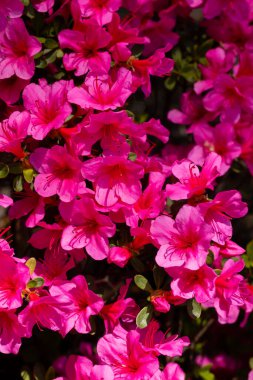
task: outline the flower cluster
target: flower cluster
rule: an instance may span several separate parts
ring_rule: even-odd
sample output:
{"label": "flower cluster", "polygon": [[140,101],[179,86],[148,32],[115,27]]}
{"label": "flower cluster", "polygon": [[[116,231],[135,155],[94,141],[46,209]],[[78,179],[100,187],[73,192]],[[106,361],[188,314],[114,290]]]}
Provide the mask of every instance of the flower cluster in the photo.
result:
{"label": "flower cluster", "polygon": [[[65,352],[54,361],[50,379],[65,380],[85,379],[98,380],[184,380],[187,369],[184,365],[183,352],[195,349],[195,337],[178,327],[175,316],[183,312],[189,325],[192,318],[199,317],[202,310],[222,325],[236,323],[240,313],[244,316],[243,327],[253,309],[253,293],[245,251],[233,236],[233,219],[243,218],[248,213],[248,206],[239,190],[225,181],[230,172],[239,177],[241,169],[253,174],[253,8],[250,0],[181,0],[169,2],[161,0],[32,0],[24,5],[20,0],[3,0],[0,5],[0,151],[2,155],[0,173],[5,182],[5,190],[0,197],[0,205],[7,209],[7,222],[3,222],[0,247],[0,353],[17,355],[23,342],[28,345],[34,335],[52,330],[62,342],[78,337],[76,347]],[[165,83],[170,92],[179,84],[180,107],[174,99],[165,104],[168,120],[149,109],[156,83]],[[197,51],[195,61],[187,56],[180,26],[188,24],[206,30],[201,52]],[[199,367],[216,362],[199,355],[195,360]],[[15,236],[12,246],[10,231]],[[142,109],[147,101],[147,113]]]}

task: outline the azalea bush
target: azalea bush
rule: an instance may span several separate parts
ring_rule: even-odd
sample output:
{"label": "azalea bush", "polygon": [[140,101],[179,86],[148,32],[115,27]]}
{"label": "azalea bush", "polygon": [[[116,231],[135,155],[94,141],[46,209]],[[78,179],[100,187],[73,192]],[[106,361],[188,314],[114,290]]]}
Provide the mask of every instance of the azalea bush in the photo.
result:
{"label": "azalea bush", "polygon": [[150,380],[232,380],[253,379],[252,323],[253,297],[253,59],[253,2],[248,0],[0,0],[0,176],[1,180],[0,293],[0,378],[11,380]]}

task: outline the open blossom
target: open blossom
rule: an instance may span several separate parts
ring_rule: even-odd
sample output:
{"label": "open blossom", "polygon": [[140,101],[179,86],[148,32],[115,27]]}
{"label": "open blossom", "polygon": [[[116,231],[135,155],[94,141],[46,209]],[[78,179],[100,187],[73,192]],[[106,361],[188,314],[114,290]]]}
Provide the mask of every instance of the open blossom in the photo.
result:
{"label": "open blossom", "polygon": [[218,124],[213,128],[206,124],[206,125],[203,124],[194,130],[194,137],[197,145],[195,145],[188,155],[188,158],[198,165],[202,165],[206,157],[209,153],[213,151],[220,155],[222,159],[220,169],[220,174],[222,175],[228,170],[231,165],[233,160],[240,156],[241,152],[240,144],[236,141],[235,136],[234,129],[232,125],[227,123]]}
{"label": "open blossom", "polygon": [[16,111],[11,114],[9,118],[4,120],[0,124],[0,152],[9,152],[13,154],[19,158],[24,158],[25,154],[22,148],[21,144],[27,136],[28,132],[28,128],[30,120],[30,116],[28,112],[25,111],[23,112]]}
{"label": "open blossom", "polygon": [[8,196],[4,194],[0,194],[0,206],[6,208],[12,205],[13,203],[13,199]]}
{"label": "open blossom", "polygon": [[40,173],[36,176],[34,186],[37,193],[43,197],[49,197],[56,194],[59,195],[60,199],[65,202],[69,202],[81,191],[85,188],[85,184],[81,175],[81,168],[82,164],[79,159],[69,154],[66,148],[61,146],[55,145],[51,149],[41,148],[36,149],[30,156],[30,161],[33,167]]}
{"label": "open blossom", "polygon": [[24,326],[18,321],[18,317],[15,313],[15,310],[1,309],[0,307],[0,323],[1,327],[0,332],[0,352],[6,354],[17,354],[21,345],[21,338],[26,335],[26,330]]}
{"label": "open blossom", "polygon": [[157,254],[156,259],[157,264],[164,268],[177,267],[183,266],[187,269],[194,270],[198,269],[205,264],[208,251],[213,234],[210,227],[205,223],[203,218],[196,208],[186,205],[180,209],[175,220],[166,215],[159,216],[152,222],[150,232],[152,237],[159,243],[160,247]]}
{"label": "open blossom", "polygon": [[22,305],[23,302],[21,293],[26,287],[27,282],[30,280],[30,276],[28,267],[22,263],[17,263],[13,258],[6,254],[0,253],[0,266],[5,269],[0,271],[0,308],[4,308],[13,309],[17,308]]}
{"label": "open blossom", "polygon": [[226,241],[232,237],[232,229],[231,218],[240,218],[246,215],[248,208],[246,203],[242,201],[241,195],[238,191],[234,190],[229,190],[218,193],[212,201],[200,203],[197,208],[201,213],[204,218],[205,222],[210,225],[214,233],[213,240],[214,241],[221,245],[224,245]]}
{"label": "open blossom", "polygon": [[68,100],[72,103],[76,104],[85,109],[92,108],[98,110],[116,109],[118,107],[122,107],[127,99],[132,93],[132,75],[130,71],[124,68],[121,68],[110,75],[104,73],[97,75],[94,73],[89,73],[86,78],[83,86],[79,87],[76,87],[69,91],[68,96]]}
{"label": "open blossom", "polygon": [[26,226],[31,228],[37,225],[43,218],[45,214],[45,200],[35,192],[31,190],[29,186],[25,185],[24,188],[24,192],[18,194],[23,198],[16,201],[9,210],[9,215],[10,219],[18,219],[24,216],[28,216],[26,220]]}
{"label": "open blossom", "polygon": [[240,293],[240,287],[244,280],[243,276],[237,273],[241,272],[244,267],[244,263],[242,259],[236,262],[231,259],[227,260],[221,273],[216,279],[215,284],[215,294],[213,300],[208,301],[203,305],[208,306],[214,306],[217,312],[219,321],[221,324],[230,323],[234,323],[238,317],[239,313],[239,307],[244,305],[245,301],[244,296],[245,295]]}
{"label": "open blossom", "polygon": [[173,279],[171,286],[174,295],[187,299],[195,298],[198,303],[205,302],[213,297],[215,292],[214,281],[217,276],[214,271],[214,270],[205,265],[196,270],[191,270],[184,268],[170,268],[166,270]]}
{"label": "open blossom", "polygon": [[47,291],[43,291],[38,294],[38,292],[32,292],[29,296],[29,302],[27,306],[19,313],[18,317],[19,321],[26,329],[26,336],[31,337],[34,325],[36,325],[40,328],[47,328],[52,330],[57,331],[61,330],[65,316],[62,306],[57,298],[58,297],[51,297]]}
{"label": "open blossom", "polygon": [[98,341],[97,348],[98,354],[103,363],[109,365],[113,371],[114,375],[114,379],[136,380],[145,379],[149,379],[159,368],[159,363],[157,358],[152,353],[148,352],[140,341],[140,335],[135,329],[128,332],[121,328],[117,328],[112,334],[107,334]]}
{"label": "open blossom", "polygon": [[113,156],[109,156],[104,158],[100,157],[92,159],[84,163],[82,173],[85,178],[93,182],[95,189],[95,200],[101,205],[108,207],[115,205],[116,203],[120,201],[127,204],[131,204],[135,203],[141,194],[141,187],[140,178],[142,178],[144,174],[143,168],[139,165],[128,160],[126,158]]}
{"label": "open blossom", "polygon": [[110,34],[93,22],[86,21],[83,25],[83,30],[68,30],[70,29],[63,30],[59,33],[58,38],[62,49],[68,48],[74,52],[64,54],[63,61],[66,71],[75,70],[75,75],[79,76],[86,74],[89,70],[98,71],[104,70],[105,73],[109,72],[111,60],[110,55],[107,51],[100,50],[106,47],[111,39]]}
{"label": "open blossom", "polygon": [[24,23],[20,17],[16,19],[10,19],[4,31],[0,36],[0,79],[9,78],[15,74],[18,77],[22,79],[30,79],[34,74],[35,69],[34,58],[33,58],[41,49],[41,44],[36,38],[29,35],[27,31]]}
{"label": "open blossom", "polygon": [[218,112],[221,116],[221,121],[235,123],[233,122],[238,122],[241,116],[242,112],[252,112],[253,108],[253,93],[252,89],[251,78],[243,77],[233,78],[226,74],[220,74],[215,80],[213,89],[209,92],[205,96],[203,100],[204,106],[209,112]]}
{"label": "open blossom", "polygon": [[28,132],[32,135],[35,140],[43,140],[49,132],[54,129],[59,129],[64,123],[66,119],[71,113],[72,109],[67,100],[67,92],[73,87],[73,83],[70,81],[64,81],[62,80],[49,85],[44,81],[40,81],[39,85],[32,83],[30,84],[24,89],[23,94],[24,105],[31,115],[31,121]]}
{"label": "open blossom", "polygon": [[179,162],[176,161],[172,166],[172,173],[180,182],[173,184],[168,184],[166,187],[166,193],[169,198],[176,200],[185,199],[204,194],[206,188],[213,189],[213,182],[220,174],[221,157],[216,154],[217,153],[212,152],[207,156],[202,168],[201,173],[197,166],[192,162],[188,160],[183,160]]}
{"label": "open blossom", "polygon": [[69,225],[64,230],[62,235],[61,244],[62,248],[66,250],[72,250],[75,248],[81,248],[85,247],[88,254],[96,260],[101,260],[107,257],[109,250],[109,246],[108,237],[114,236],[115,230],[115,225],[111,222],[110,218],[96,211],[94,201],[87,196],[80,199],[67,203],[62,203],[59,209],[63,218]]}
{"label": "open blossom", "polygon": [[8,18],[18,18],[22,16],[23,11],[24,7],[23,3],[19,0],[1,0],[0,9],[0,31],[4,30],[7,24]]}
{"label": "open blossom", "polygon": [[103,25],[109,23],[112,19],[113,13],[117,11],[119,8],[121,4],[121,0],[102,0],[104,1],[98,0],[78,0],[78,4],[79,4],[82,17],[85,18],[91,17],[95,19],[100,25]]}
{"label": "open blossom", "polygon": [[99,313],[102,308],[104,304],[102,298],[90,290],[88,288],[87,282],[83,276],[79,275],[71,279],[71,281],[55,281],[50,290],[50,294],[53,296],[58,297],[59,301],[64,305],[64,309],[66,314],[64,321],[64,325],[62,331],[64,335],[66,334],[73,328],[78,332],[83,334],[88,333],[91,329],[90,321],[90,317]]}

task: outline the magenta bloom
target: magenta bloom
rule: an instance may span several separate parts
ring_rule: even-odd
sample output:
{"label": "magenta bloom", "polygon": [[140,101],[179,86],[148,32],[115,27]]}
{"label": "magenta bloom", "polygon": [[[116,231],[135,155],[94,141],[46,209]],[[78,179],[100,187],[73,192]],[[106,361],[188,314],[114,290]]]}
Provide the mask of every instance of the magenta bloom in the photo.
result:
{"label": "magenta bloom", "polygon": [[21,18],[16,19],[10,19],[6,28],[0,36],[0,79],[9,78],[15,74],[18,77],[22,79],[30,79],[34,74],[35,66],[33,57],[41,50],[41,44],[36,38],[29,35]]}
{"label": "magenta bloom", "polygon": [[0,32],[4,30],[7,25],[8,18],[18,18],[22,16],[23,11],[24,7],[23,3],[19,0],[1,0],[0,9]]}
{"label": "magenta bloom", "polygon": [[170,184],[166,185],[166,193],[168,197],[174,200],[178,200],[185,199],[204,194],[206,188],[213,189],[213,182],[220,174],[221,157],[213,152],[208,155],[203,165],[201,173],[197,166],[188,160],[183,160],[180,162],[175,162],[172,166],[172,173],[175,177],[179,179],[180,183]]}
{"label": "magenta bloom", "polygon": [[81,175],[81,169],[82,163],[77,158],[70,155],[65,147],[54,145],[51,149],[41,148],[36,149],[30,156],[30,161],[33,167],[40,173],[36,176],[34,186],[37,193],[43,197],[49,197],[56,194],[59,195],[60,199],[65,202],[71,201],[85,185]]}
{"label": "magenta bloom", "polygon": [[63,30],[59,33],[58,38],[62,49],[67,48],[74,51],[68,54],[64,54],[63,61],[66,71],[75,70],[75,75],[79,76],[86,74],[89,70],[94,71],[104,71],[106,74],[109,70],[111,60],[109,52],[103,52],[101,49],[106,47],[111,39],[110,34],[93,22],[86,22],[84,25],[83,30],[68,30],[70,29]]}
{"label": "magenta bloom", "polygon": [[4,308],[13,309],[17,308],[22,305],[23,302],[21,294],[26,287],[27,282],[30,280],[30,276],[28,267],[22,263],[17,263],[13,258],[6,254],[0,253],[0,267],[5,269],[0,271],[0,308]]}
{"label": "magenta bloom", "polygon": [[244,263],[242,259],[236,262],[229,258],[225,264],[220,276],[216,279],[215,283],[215,287],[216,291],[213,301],[207,302],[206,306],[214,306],[218,314],[218,319],[221,324],[230,323],[234,323],[239,315],[239,308],[245,304],[245,295],[240,293],[240,288],[243,283],[244,279],[242,275],[236,274],[244,269]]}
{"label": "magenta bloom", "polygon": [[14,75],[9,78],[1,79],[0,80],[0,97],[3,101],[9,105],[15,103],[19,100],[21,91],[23,90],[25,86],[29,84],[29,80],[25,80],[20,78],[15,75]]}
{"label": "magenta bloom", "polygon": [[91,315],[95,315],[99,313],[102,308],[104,304],[102,298],[90,290],[88,288],[87,282],[83,276],[80,275],[75,277],[70,281],[63,282],[59,281],[59,282],[56,281],[50,289],[50,294],[57,297],[64,306],[66,316],[64,320],[64,325],[62,330],[64,335],[67,334],[73,327],[78,332],[83,334],[88,333],[91,329],[90,321],[89,320]]}
{"label": "magenta bloom", "polygon": [[115,225],[113,224],[108,216],[103,215],[96,211],[94,201],[88,197],[84,197],[69,203],[62,203],[60,206],[60,212],[65,221],[70,224],[70,225],[65,228],[62,235],[61,244],[63,249],[68,250],[72,250],[75,248],[81,248],[85,247],[89,255],[96,260],[101,260],[107,257],[109,252],[109,246],[108,237],[114,236],[115,230]]}
{"label": "magenta bloom", "polygon": [[19,313],[18,317],[19,321],[26,329],[26,336],[31,337],[32,333],[33,326],[36,325],[40,328],[44,327],[52,330],[57,331],[61,330],[65,316],[62,307],[59,300],[55,297],[51,296],[44,290],[42,296],[32,293],[28,296],[30,300],[28,305]]}
{"label": "magenta bloom", "polygon": [[0,206],[6,208],[12,205],[13,203],[13,199],[8,196],[4,194],[0,194]]}
{"label": "magenta bloom", "polygon": [[201,213],[204,218],[205,222],[211,226],[214,234],[213,240],[219,244],[224,245],[227,239],[230,239],[232,236],[232,229],[231,218],[240,218],[246,215],[248,208],[246,203],[242,201],[241,195],[238,191],[234,190],[229,190],[218,193],[212,201],[200,203],[197,207]]}
{"label": "magenta bloom", "polygon": [[0,332],[0,352],[6,354],[17,354],[21,345],[21,338],[26,335],[25,327],[20,324],[14,310],[0,309],[0,323],[1,327]]}
{"label": "magenta bloom", "polygon": [[33,83],[26,86],[23,92],[24,105],[31,115],[31,121],[28,132],[37,140],[43,140],[52,129],[58,129],[63,126],[66,119],[71,113],[72,109],[67,100],[67,93],[73,86],[72,82],[62,81],[54,82],[52,85],[47,85],[45,81],[40,81],[40,86]]}
{"label": "magenta bloom", "polygon": [[43,218],[45,214],[45,200],[35,192],[31,190],[29,186],[25,186],[25,191],[19,194],[23,198],[16,201],[12,206],[9,211],[9,219],[18,219],[24,216],[28,215],[26,222],[27,227],[31,228],[37,225]]}
{"label": "magenta bloom", "polygon": [[113,156],[113,157],[108,156],[103,158],[99,157],[85,162],[83,166],[82,173],[84,177],[93,182],[95,189],[95,199],[99,204],[107,207],[111,207],[120,201],[127,204],[131,204],[135,203],[141,194],[141,184],[139,180],[143,177],[144,173],[143,168],[139,165],[132,162],[122,157]]}
{"label": "magenta bloom", "polygon": [[252,82],[249,83],[250,79],[247,77],[241,77],[234,79],[228,75],[224,74],[218,76],[214,82],[214,88],[205,96],[203,100],[204,106],[209,112],[218,112],[221,116],[221,121],[234,123],[239,121],[242,112],[252,112],[253,108],[253,97]]}
{"label": "magenta bloom", "polygon": [[21,146],[21,144],[27,136],[29,123],[30,121],[30,117],[28,112],[21,112],[15,111],[10,115],[9,119],[3,120],[0,124],[0,152],[9,152],[13,154],[19,158],[24,158],[25,154]]}
{"label": "magenta bloom", "polygon": [[78,3],[80,7],[82,17],[87,18],[87,17],[91,17],[95,19],[100,25],[103,25],[109,23],[112,19],[113,13],[117,11],[119,8],[121,4],[121,0],[78,0]]}
{"label": "magenta bloom", "polygon": [[175,221],[170,217],[163,215],[158,217],[152,222],[150,231],[151,235],[161,246],[157,253],[156,260],[157,264],[164,268],[177,267],[184,267],[191,270],[195,270],[198,269],[205,264],[208,251],[213,234],[210,227],[205,223],[203,218],[196,208],[186,205],[180,209]]}
{"label": "magenta bloom", "polygon": [[196,270],[191,270],[184,268],[175,268],[167,269],[168,274],[174,278],[171,284],[171,288],[175,296],[179,296],[186,299],[190,299],[195,297],[196,301],[200,303],[207,301],[213,297],[215,292],[214,281],[217,276],[213,270],[206,265],[205,265]]}
{"label": "magenta bloom", "polygon": [[73,88],[68,94],[68,100],[72,103],[76,104],[85,109],[92,108],[98,110],[116,109],[118,107],[122,107],[127,99],[132,93],[132,75],[130,71],[124,68],[121,68],[111,75],[104,74],[98,75],[91,73],[87,75],[84,85],[80,87]]}
{"label": "magenta bloom", "polygon": [[148,352],[140,342],[140,335],[135,329],[128,332],[120,328],[114,330],[113,334],[107,334],[98,341],[97,348],[98,354],[103,363],[108,365],[112,368],[114,375],[114,379],[137,380],[149,378],[159,369],[159,363],[157,358],[153,354]]}
{"label": "magenta bloom", "polygon": [[239,157],[241,153],[241,149],[240,144],[236,141],[235,136],[234,129],[232,125],[227,123],[220,123],[222,124],[217,124],[214,128],[204,124],[200,126],[194,130],[194,137],[197,145],[194,147],[188,155],[188,158],[197,164],[203,164],[205,159],[208,154],[213,151],[220,155],[222,160],[220,168],[220,174],[222,175],[228,170],[232,163],[235,158]]}

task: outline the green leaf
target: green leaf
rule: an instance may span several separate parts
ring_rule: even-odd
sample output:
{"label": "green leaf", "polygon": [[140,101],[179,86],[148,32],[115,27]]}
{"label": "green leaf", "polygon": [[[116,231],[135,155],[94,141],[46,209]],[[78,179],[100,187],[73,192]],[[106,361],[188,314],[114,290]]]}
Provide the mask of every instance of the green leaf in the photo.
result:
{"label": "green leaf", "polygon": [[245,254],[242,256],[244,260],[246,268],[249,268],[253,267],[253,240],[252,240],[247,244],[246,249],[246,254]]}
{"label": "green leaf", "polygon": [[199,377],[204,380],[215,380],[215,378],[214,374],[210,372],[210,366],[207,366],[200,368],[198,372]]}
{"label": "green leaf", "polygon": [[128,156],[128,159],[132,161],[135,161],[137,157],[136,153],[132,152],[130,152]]}
{"label": "green leaf", "polygon": [[150,321],[152,317],[153,312],[153,308],[152,305],[148,305],[141,309],[136,318],[136,321],[137,327],[142,328],[140,329],[147,327],[147,326]]}
{"label": "green leaf", "polygon": [[21,373],[21,378],[24,380],[31,380],[31,377],[28,371],[24,370],[22,370]]}
{"label": "green leaf", "polygon": [[33,372],[34,380],[44,380],[45,378],[45,370],[42,364],[41,363],[37,363],[34,365]]}
{"label": "green leaf", "polygon": [[21,1],[24,5],[25,6],[29,6],[30,2],[30,0],[21,0]]}
{"label": "green leaf", "polygon": [[134,257],[130,260],[131,264],[136,271],[140,273],[144,272],[146,269],[144,265],[141,260],[137,257]]}
{"label": "green leaf", "polygon": [[166,88],[171,91],[172,90],[175,88],[177,82],[175,77],[173,76],[171,76],[167,78],[166,79],[164,83]]}
{"label": "green leaf", "polygon": [[37,277],[31,280],[27,283],[27,288],[37,288],[43,286],[44,282],[44,279],[41,277]]}
{"label": "green leaf", "polygon": [[26,262],[25,265],[29,268],[30,274],[31,275],[33,274],[36,267],[36,259],[33,257],[29,258]]}
{"label": "green leaf", "polygon": [[253,358],[252,356],[249,360],[249,366],[252,371],[253,368]]}
{"label": "green leaf", "polygon": [[23,170],[22,167],[21,163],[11,163],[9,166],[9,172],[12,174],[21,174]]}
{"label": "green leaf", "polygon": [[20,174],[19,176],[16,176],[13,181],[13,188],[15,192],[21,192],[23,189],[23,178]]}
{"label": "green leaf", "polygon": [[201,315],[201,310],[202,312],[201,305],[194,299],[187,301],[187,309],[190,316],[195,319],[195,318],[199,318]]}
{"label": "green leaf", "polygon": [[34,170],[31,168],[26,168],[28,169],[24,169],[23,172],[24,177],[27,183],[32,183],[34,174]]}
{"label": "green leaf", "polygon": [[134,277],[134,281],[135,283],[139,288],[148,292],[152,292],[153,290],[147,279],[143,276],[141,275],[137,275]]}
{"label": "green leaf", "polygon": [[0,165],[0,178],[2,179],[7,177],[9,173],[9,169],[8,165],[5,164],[1,162]]}
{"label": "green leaf", "polygon": [[45,380],[51,380],[55,379],[55,371],[53,367],[49,367],[47,371],[45,376]]}
{"label": "green leaf", "polygon": [[49,49],[54,49],[58,47],[58,44],[56,40],[55,42],[55,40],[51,38],[47,38],[44,43],[45,47]]}

